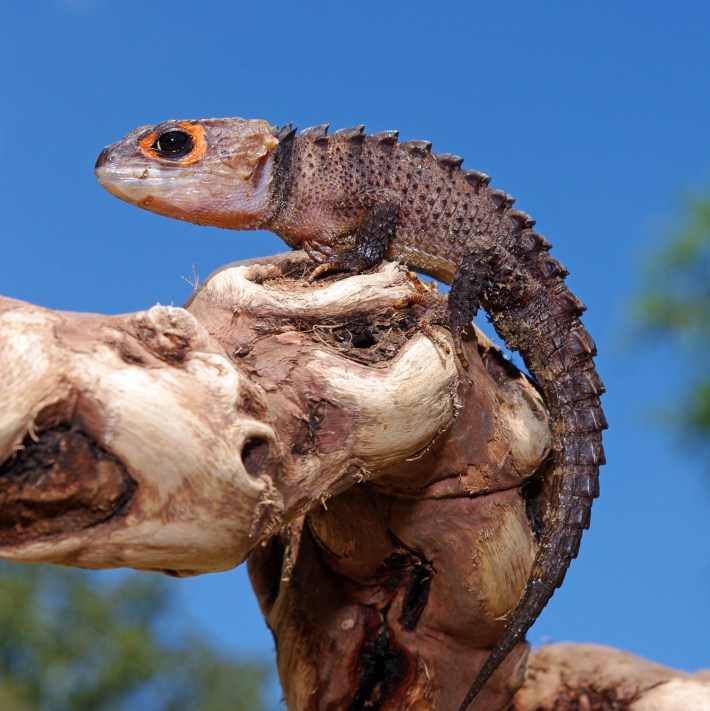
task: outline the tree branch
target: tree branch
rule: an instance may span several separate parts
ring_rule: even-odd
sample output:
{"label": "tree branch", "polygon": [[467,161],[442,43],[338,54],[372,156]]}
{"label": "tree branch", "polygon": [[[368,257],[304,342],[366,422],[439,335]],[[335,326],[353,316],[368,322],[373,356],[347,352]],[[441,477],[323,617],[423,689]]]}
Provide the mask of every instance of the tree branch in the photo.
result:
{"label": "tree branch", "polygon": [[[338,274],[313,284],[305,279],[311,263],[295,253],[224,267],[197,290],[184,309],[158,306],[144,312],[115,316],[55,312],[8,299],[0,299],[0,556],[11,560],[52,562],[89,567],[127,566],[184,576],[231,568],[248,558],[250,574],[263,611],[277,641],[279,669],[289,709],[394,708],[455,709],[516,604],[534,557],[537,531],[550,493],[545,460],[550,444],[546,412],[537,390],[478,332],[465,343],[469,369],[463,372],[442,329],[434,339],[424,334],[411,280],[395,264],[385,264],[373,273],[344,279]],[[527,644],[520,644],[477,698],[477,709],[505,709],[524,680]]]}

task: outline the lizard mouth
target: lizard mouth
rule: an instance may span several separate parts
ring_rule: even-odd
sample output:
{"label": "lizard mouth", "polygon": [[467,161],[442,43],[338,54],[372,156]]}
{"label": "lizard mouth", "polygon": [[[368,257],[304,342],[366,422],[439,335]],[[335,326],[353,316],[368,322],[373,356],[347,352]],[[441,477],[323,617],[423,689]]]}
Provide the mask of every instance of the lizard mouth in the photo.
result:
{"label": "lizard mouth", "polygon": [[[260,218],[262,207],[260,200],[268,204],[268,194],[265,189],[261,192],[253,190],[254,196],[240,194],[237,190],[218,198],[223,177],[218,171],[195,171],[188,168],[172,168],[165,170],[162,166],[126,165],[121,166],[101,164],[99,159],[95,171],[99,184],[111,194],[124,201],[160,215],[198,224],[222,227],[248,226],[252,217]],[[257,204],[250,204],[252,198]]]}
{"label": "lizard mouth", "polygon": [[116,197],[126,202],[162,215],[184,219],[185,209],[178,205],[169,199],[169,191],[166,179],[157,177],[102,175],[97,170],[97,177],[103,188]]}

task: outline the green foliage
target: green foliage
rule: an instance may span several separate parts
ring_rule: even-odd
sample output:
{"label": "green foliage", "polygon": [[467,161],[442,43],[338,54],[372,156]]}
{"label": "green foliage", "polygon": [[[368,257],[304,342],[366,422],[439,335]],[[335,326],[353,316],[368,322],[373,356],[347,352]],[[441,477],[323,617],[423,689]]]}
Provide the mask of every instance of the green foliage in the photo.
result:
{"label": "green foliage", "polygon": [[220,655],[199,635],[183,631],[167,640],[158,631],[175,620],[170,620],[168,580],[152,574],[125,573],[118,583],[106,584],[95,574],[47,565],[4,565],[0,566],[0,708],[16,711],[117,711],[138,708],[154,711],[257,711],[263,707],[259,696],[267,673],[259,664],[241,664]]}
{"label": "green foliage", "polygon": [[644,284],[637,305],[637,314],[644,329],[651,335],[670,338],[683,352],[688,388],[672,418],[683,433],[702,443],[710,444],[710,370],[707,366],[710,343],[710,197],[693,196],[686,200],[684,218],[681,224],[671,232],[662,248],[655,254],[646,271]]}

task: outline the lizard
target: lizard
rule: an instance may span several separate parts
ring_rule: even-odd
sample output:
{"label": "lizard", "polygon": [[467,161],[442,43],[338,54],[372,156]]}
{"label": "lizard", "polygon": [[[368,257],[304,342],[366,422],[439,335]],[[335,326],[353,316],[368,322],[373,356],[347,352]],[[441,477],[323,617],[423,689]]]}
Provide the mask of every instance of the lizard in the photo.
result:
{"label": "lizard", "polygon": [[553,465],[552,494],[538,537],[538,548],[526,586],[517,605],[458,709],[465,711],[514,646],[519,643],[562,582],[571,560],[577,556],[583,531],[589,527],[592,502],[599,495],[598,470],[605,460],[600,433],[607,427],[599,398],[605,389],[593,362],[597,347],[579,319],[586,307],[565,285],[566,268],[549,254],[550,243],[533,229],[536,221],[513,207],[514,198],[491,186],[487,174],[462,168],[462,157],[432,153],[430,141],[399,141],[397,130],[367,135],[362,125],[329,133],[327,124],[296,131],[290,124],[280,128],[260,119],[227,118],[195,120],[173,120],[138,128],[102,151],[94,168],[100,184],[117,197],[154,212],[194,223],[242,230],[265,229],[276,233],[292,248],[303,248],[317,264],[314,275],[330,270],[363,271],[387,258],[450,285],[445,316],[460,354],[461,334],[481,307],[508,348],[519,353],[542,393],[550,414]]}

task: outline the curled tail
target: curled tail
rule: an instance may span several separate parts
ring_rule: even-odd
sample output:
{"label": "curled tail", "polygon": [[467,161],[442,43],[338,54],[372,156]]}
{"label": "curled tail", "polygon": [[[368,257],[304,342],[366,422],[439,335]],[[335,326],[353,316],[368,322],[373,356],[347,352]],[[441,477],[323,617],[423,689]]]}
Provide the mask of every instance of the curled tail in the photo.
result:
{"label": "curled tail", "polygon": [[[499,248],[495,254],[487,256],[489,281],[483,290],[484,304],[496,329],[509,347],[520,352],[531,374],[538,382],[550,413],[554,463],[551,500],[544,519],[543,531],[530,577],[512,616],[458,710],[465,711],[487,681],[517,643],[521,641],[555,591],[562,583],[571,560],[577,556],[583,531],[589,527],[592,502],[599,495],[598,468],[605,461],[600,434],[607,426],[599,401],[604,387],[594,367],[595,344],[578,319],[586,307],[564,286],[565,269],[547,254],[545,249],[516,258]],[[496,274],[513,274],[514,278],[498,284],[494,283]]]}

